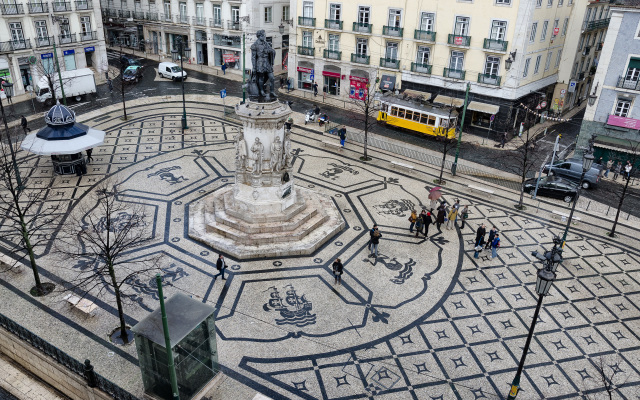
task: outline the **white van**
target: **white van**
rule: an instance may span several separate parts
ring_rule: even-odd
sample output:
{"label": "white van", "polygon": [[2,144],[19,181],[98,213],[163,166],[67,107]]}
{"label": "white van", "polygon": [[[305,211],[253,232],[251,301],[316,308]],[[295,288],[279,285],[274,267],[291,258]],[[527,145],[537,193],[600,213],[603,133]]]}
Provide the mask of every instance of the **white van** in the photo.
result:
{"label": "white van", "polygon": [[187,79],[187,73],[180,68],[177,64],[169,62],[163,62],[159,64],[158,71],[159,76],[172,79],[173,81],[181,79]]}

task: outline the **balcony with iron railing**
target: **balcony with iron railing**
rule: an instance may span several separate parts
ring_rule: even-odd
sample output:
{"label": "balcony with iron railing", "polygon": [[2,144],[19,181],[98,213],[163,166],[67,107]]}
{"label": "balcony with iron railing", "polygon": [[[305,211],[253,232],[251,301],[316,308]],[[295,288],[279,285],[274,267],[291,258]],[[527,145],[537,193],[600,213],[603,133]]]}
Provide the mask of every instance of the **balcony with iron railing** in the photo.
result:
{"label": "balcony with iron railing", "polygon": [[311,56],[315,56],[315,48],[313,47],[297,46],[297,53],[300,55]]}
{"label": "balcony with iron railing", "polygon": [[202,26],[206,26],[206,19],[205,17],[201,17],[195,16],[197,17],[192,17],[193,24],[195,25]]}
{"label": "balcony with iron railing", "polygon": [[177,22],[183,24],[189,24],[189,17],[185,14],[180,14],[176,16],[177,18]]}
{"label": "balcony with iron railing", "polygon": [[580,72],[577,77],[578,82],[579,81],[583,81],[585,78],[585,74],[584,72]]}
{"label": "balcony with iron railing", "polygon": [[603,18],[605,19],[601,19],[590,21],[585,21],[583,24],[583,31],[586,31],[585,32],[604,28],[608,27],[610,20],[610,18]]}
{"label": "balcony with iron railing", "polygon": [[93,8],[92,3],[92,1],[86,0],[76,0],[76,10],[88,10]]}
{"label": "balcony with iron railing", "polygon": [[308,26],[315,27],[316,25],[316,18],[306,17],[299,16],[298,19],[298,25],[303,26]]}
{"label": "balcony with iron railing", "polygon": [[80,41],[86,41],[97,40],[97,31],[91,31],[87,32],[82,32],[78,35],[80,36]]}
{"label": "balcony with iron railing", "polygon": [[353,22],[353,29],[352,27],[353,32],[364,33],[371,33],[372,31],[372,24],[366,23]]}
{"label": "balcony with iron railing", "polygon": [[172,18],[170,14],[159,14],[159,17],[160,21],[167,22],[172,22]]}
{"label": "balcony with iron railing", "polygon": [[326,29],[341,30],[343,29],[343,21],[339,20],[325,19],[325,21],[324,25]]}
{"label": "balcony with iron railing", "polygon": [[10,15],[17,15],[24,14],[24,7],[22,4],[10,3],[0,3],[0,10],[3,16]]}
{"label": "balcony with iron railing", "polygon": [[583,49],[582,55],[585,56],[589,55],[591,48],[591,46],[585,46]]}
{"label": "balcony with iron railing", "polygon": [[44,13],[48,13],[49,9],[48,3],[28,3],[28,7],[30,15],[31,14]]}
{"label": "balcony with iron railing", "polygon": [[414,39],[424,41],[435,42],[436,38],[436,32],[431,31],[417,30],[417,28],[414,32]]}
{"label": "balcony with iron railing", "polygon": [[616,87],[619,88],[632,90],[636,91],[640,91],[640,79],[636,78],[637,79],[627,79],[626,77],[620,76],[617,82]]}
{"label": "balcony with iron railing", "polygon": [[431,74],[432,72],[432,65],[421,63],[412,62],[411,65],[411,71],[414,72],[426,74]]}
{"label": "balcony with iron railing", "polygon": [[241,48],[242,44],[241,37],[237,36],[224,36],[217,34],[213,34],[213,42],[215,46],[221,46],[228,47]]}
{"label": "balcony with iron railing", "polygon": [[400,64],[400,60],[393,58],[389,58],[381,57],[380,60],[380,67],[394,69],[399,69]]}
{"label": "balcony with iron railing", "polygon": [[447,78],[457,79],[462,80],[466,79],[465,78],[466,71],[464,70],[460,70],[448,68],[444,68],[443,76]]}
{"label": "balcony with iron railing", "polygon": [[210,20],[209,18],[209,26],[213,28],[218,28],[222,29],[223,25],[222,19],[211,18]]}
{"label": "balcony with iron railing", "polygon": [[487,74],[479,73],[478,75],[477,82],[479,83],[497,86],[500,86],[501,78],[500,76],[492,74]]}
{"label": "balcony with iron railing", "polygon": [[150,21],[157,21],[159,20],[158,13],[156,12],[147,12],[146,15],[146,19]]}
{"label": "balcony with iron railing", "polygon": [[330,50],[328,49],[324,49],[323,52],[323,58],[325,58],[335,60],[341,60],[341,51]]}
{"label": "balcony with iron railing", "polygon": [[15,40],[0,42],[0,53],[5,53],[12,52],[18,50],[23,50],[31,48],[31,44],[29,39],[19,39]]}
{"label": "balcony with iron railing", "polygon": [[53,1],[52,6],[52,11],[55,12],[68,12],[72,11],[72,7],[70,2]]}
{"label": "balcony with iron railing", "polygon": [[241,23],[238,21],[229,21],[228,24],[228,29],[237,31],[241,30]]}
{"label": "balcony with iron railing", "polygon": [[599,42],[598,44],[597,42],[596,49],[595,51],[601,51],[603,47],[603,42]]}
{"label": "balcony with iron railing", "polygon": [[140,11],[135,11],[132,13],[132,17],[136,20],[145,20],[145,17],[144,12]]}
{"label": "balcony with iron railing", "polygon": [[131,11],[127,10],[117,10],[118,17],[121,18],[126,19],[131,18]]}
{"label": "balcony with iron railing", "polygon": [[37,48],[53,46],[54,42],[54,38],[53,36],[50,36],[46,37],[38,37],[34,39],[35,45]]}
{"label": "balcony with iron railing", "polygon": [[449,34],[448,37],[448,43],[449,45],[465,47],[469,47],[471,38],[470,36],[461,35]]}
{"label": "balcony with iron railing", "polygon": [[402,37],[403,35],[403,28],[399,27],[387,26],[383,26],[383,35],[397,37]]}
{"label": "balcony with iron railing", "polygon": [[58,40],[59,40],[59,44],[63,45],[64,44],[76,43],[76,34],[68,33],[64,34],[59,35]]}
{"label": "balcony with iron railing", "polygon": [[369,65],[370,61],[370,56],[369,56],[365,54],[355,53],[351,53],[351,62],[360,64]]}
{"label": "balcony with iron railing", "polygon": [[499,52],[505,52],[507,51],[508,41],[507,41],[496,39],[485,38],[484,41],[483,48],[487,50]]}

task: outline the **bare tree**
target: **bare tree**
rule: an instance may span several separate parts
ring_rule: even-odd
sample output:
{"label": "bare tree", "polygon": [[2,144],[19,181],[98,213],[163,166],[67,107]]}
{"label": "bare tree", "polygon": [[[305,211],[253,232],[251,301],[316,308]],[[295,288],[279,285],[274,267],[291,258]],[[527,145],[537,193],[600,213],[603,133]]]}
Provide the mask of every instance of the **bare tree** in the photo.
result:
{"label": "bare tree", "polygon": [[585,392],[591,392],[584,396],[589,400],[600,400],[605,399],[612,400],[615,398],[620,398],[620,396],[614,396],[614,394],[620,395],[619,391],[619,387],[625,383],[629,379],[630,375],[629,371],[624,371],[621,366],[621,358],[617,355],[614,357],[607,357],[601,356],[594,360],[595,376],[591,376],[585,369],[586,374],[583,383],[590,383],[589,387],[585,387]]}
{"label": "bare tree", "polygon": [[141,204],[127,201],[118,188],[118,183],[113,184],[108,181],[97,186],[91,194],[92,200],[77,207],[66,222],[56,242],[56,251],[62,258],[76,262],[77,276],[70,281],[71,285],[70,290],[83,290],[85,295],[92,291],[97,291],[97,298],[109,293],[114,296],[119,318],[119,332],[114,333],[111,339],[120,340],[126,344],[131,340],[126,324],[123,305],[125,300],[135,297],[136,293],[128,293],[128,290],[136,286],[141,280],[135,279],[159,271],[159,255],[130,259],[127,254],[149,244],[154,240],[145,207]]}
{"label": "bare tree", "polygon": [[619,203],[613,225],[610,232],[607,234],[611,237],[614,237],[624,200],[627,195],[628,187],[631,180],[631,175],[635,175],[637,162],[640,160],[640,143],[629,140],[628,149],[629,147],[629,156],[628,160],[631,164],[632,167],[628,177],[625,171],[625,165],[623,165],[621,173],[623,177],[623,179],[626,178],[626,182],[621,191],[617,193],[619,199]]}
{"label": "bare tree", "polygon": [[[0,143],[0,155],[2,163],[0,170],[0,226],[2,226],[2,241],[9,247],[8,251],[17,259],[16,263],[27,257],[34,276],[35,286],[31,290],[31,294],[35,296],[43,296],[49,294],[56,286],[52,283],[42,283],[40,276],[35,253],[36,248],[48,242],[50,238],[46,232],[54,230],[59,220],[57,213],[60,203],[53,202],[46,207],[45,204],[53,178],[38,178],[34,177],[36,169],[30,162],[29,157],[17,157],[19,128],[14,128],[14,134],[12,139],[4,119],[4,125],[6,136],[4,141]],[[50,183],[45,185],[46,180]]]}
{"label": "bare tree", "polygon": [[[74,78],[68,77],[62,77],[58,70],[60,63],[56,64],[56,60],[54,60],[49,63],[45,63],[45,60],[40,59],[33,65],[37,75],[46,80],[46,89],[47,87],[52,96],[52,97],[44,102],[47,105],[52,105],[56,103],[56,90],[60,89],[61,81],[64,88],[69,86],[68,83]],[[66,93],[65,97],[62,101],[66,100]],[[44,87],[40,87],[41,90]],[[34,93],[37,95],[40,93]],[[39,86],[40,82],[37,83]]]}
{"label": "bare tree", "polygon": [[448,136],[448,131],[453,127],[455,132],[456,126],[451,127],[449,126],[453,112],[455,108],[453,100],[449,106],[449,116],[447,122],[447,126],[443,126],[436,128],[436,139],[442,142],[442,158],[440,172],[439,177],[436,183],[439,184],[445,184],[442,178],[446,162],[446,156],[451,150],[455,148],[456,143],[455,136],[452,140]]}
{"label": "bare tree", "polygon": [[364,135],[364,153],[360,160],[367,161],[372,160],[368,155],[368,135],[369,131],[377,122],[377,111],[375,107],[376,97],[376,93],[380,93],[370,84],[377,81],[377,75],[366,84],[366,89],[361,97],[357,99],[351,99],[350,103],[357,111],[351,115],[354,122],[363,127]]}

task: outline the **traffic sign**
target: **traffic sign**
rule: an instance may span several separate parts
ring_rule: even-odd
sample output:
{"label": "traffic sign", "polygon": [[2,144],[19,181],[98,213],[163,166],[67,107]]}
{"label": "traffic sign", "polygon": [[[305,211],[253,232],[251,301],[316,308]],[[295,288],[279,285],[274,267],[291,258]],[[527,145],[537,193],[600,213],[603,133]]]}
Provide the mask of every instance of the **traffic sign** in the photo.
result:
{"label": "traffic sign", "polygon": [[560,92],[561,94],[565,94],[566,93],[566,89],[562,89]]}
{"label": "traffic sign", "polygon": [[542,101],[539,105],[540,110],[541,109],[546,107],[547,106],[547,102],[546,101]]}
{"label": "traffic sign", "polygon": [[495,118],[495,115],[491,115],[490,117],[490,121],[493,122]]}
{"label": "traffic sign", "polygon": [[227,95],[226,89],[222,89],[220,92],[221,98],[223,98],[224,99]]}

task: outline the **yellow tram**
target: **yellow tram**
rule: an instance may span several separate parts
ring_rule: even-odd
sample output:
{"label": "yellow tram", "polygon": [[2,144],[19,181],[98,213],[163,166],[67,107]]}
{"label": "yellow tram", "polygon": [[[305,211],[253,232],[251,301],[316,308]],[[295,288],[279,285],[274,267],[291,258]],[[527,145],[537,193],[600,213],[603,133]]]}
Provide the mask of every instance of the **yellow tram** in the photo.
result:
{"label": "yellow tram", "polygon": [[455,129],[458,112],[454,110],[450,112],[449,109],[442,108],[428,104],[424,104],[416,99],[404,95],[394,95],[389,92],[383,95],[380,100],[380,108],[377,119],[389,125],[433,136],[445,136],[449,139],[455,138]]}

